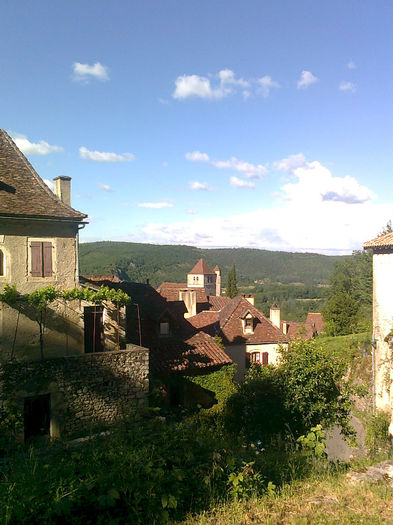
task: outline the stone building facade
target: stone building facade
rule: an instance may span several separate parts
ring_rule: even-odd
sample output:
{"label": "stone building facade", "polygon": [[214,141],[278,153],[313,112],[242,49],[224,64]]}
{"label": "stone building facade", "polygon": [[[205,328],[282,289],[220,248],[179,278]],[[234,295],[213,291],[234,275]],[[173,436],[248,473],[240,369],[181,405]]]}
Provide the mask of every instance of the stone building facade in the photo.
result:
{"label": "stone building facade", "polygon": [[[111,303],[96,305],[83,301],[66,301],[58,299],[49,305],[45,314],[44,345],[41,345],[40,328],[37,319],[37,312],[25,299],[10,305],[0,301],[0,375],[2,396],[0,403],[16,403],[23,412],[25,438],[37,432],[56,437],[61,434],[68,435],[89,421],[110,422],[124,412],[124,408],[144,404],[147,395],[148,355],[146,348],[132,346],[124,351],[125,321],[125,308],[119,309]],[[85,226],[87,216],[71,207],[71,178],[64,176],[54,179],[55,194],[46,185],[6,132],[0,129],[0,294],[7,286],[14,286],[22,296],[52,285],[57,291],[79,287],[78,240],[79,229]]]}
{"label": "stone building facade", "polygon": [[392,415],[392,419],[389,430],[393,436],[393,374],[392,357],[393,333],[393,233],[387,233],[365,243],[364,248],[373,250],[373,359],[375,404],[376,408]]}

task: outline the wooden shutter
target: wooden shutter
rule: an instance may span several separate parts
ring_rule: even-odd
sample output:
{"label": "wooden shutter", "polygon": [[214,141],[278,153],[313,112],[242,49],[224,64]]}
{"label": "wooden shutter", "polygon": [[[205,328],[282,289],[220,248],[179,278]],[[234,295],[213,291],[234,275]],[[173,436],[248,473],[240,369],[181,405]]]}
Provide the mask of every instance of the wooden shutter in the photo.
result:
{"label": "wooden shutter", "polygon": [[2,250],[0,250],[0,276],[4,276],[5,271],[4,264],[4,255]]}
{"label": "wooden shutter", "polygon": [[31,275],[35,277],[43,277],[43,260],[42,256],[43,252],[42,246],[43,242],[32,241],[30,245],[31,251]]}
{"label": "wooden shutter", "polygon": [[52,244],[49,242],[43,242],[43,276],[46,277],[51,277],[53,272],[52,271]]}
{"label": "wooden shutter", "polygon": [[263,365],[267,365],[268,363],[268,352],[263,352],[262,355],[262,363]]}

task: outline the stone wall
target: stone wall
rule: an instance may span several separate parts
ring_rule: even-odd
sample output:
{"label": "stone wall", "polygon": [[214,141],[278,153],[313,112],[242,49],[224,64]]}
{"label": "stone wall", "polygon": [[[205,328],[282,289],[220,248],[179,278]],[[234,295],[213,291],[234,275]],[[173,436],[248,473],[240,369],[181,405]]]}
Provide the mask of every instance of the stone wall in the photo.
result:
{"label": "stone wall", "polygon": [[[42,361],[3,364],[0,368],[0,398],[15,403],[22,418],[25,399],[45,394],[50,394],[50,434],[51,438],[72,436],[85,433],[101,425],[112,423],[140,407],[146,406],[149,386],[148,372],[149,368],[149,349],[134,345],[128,345],[126,350],[96,353],[42,360]],[[19,435],[22,441],[25,435]]]}

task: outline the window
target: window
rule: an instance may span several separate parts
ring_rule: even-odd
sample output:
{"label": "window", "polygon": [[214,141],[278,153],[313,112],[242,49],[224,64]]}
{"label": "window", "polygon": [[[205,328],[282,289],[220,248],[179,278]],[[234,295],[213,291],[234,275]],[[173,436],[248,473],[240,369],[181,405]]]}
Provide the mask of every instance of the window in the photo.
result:
{"label": "window", "polygon": [[259,364],[260,362],[260,352],[252,352],[250,355],[250,363],[253,364]]}
{"label": "window", "polygon": [[5,259],[4,254],[2,250],[0,250],[0,276],[4,276],[5,274]]}
{"label": "window", "polygon": [[31,253],[31,275],[34,277],[50,277],[53,275],[52,262],[52,243],[50,242],[31,241],[30,245]]}
{"label": "window", "polygon": [[251,335],[254,331],[254,320],[250,313],[243,320],[243,329],[244,333],[251,333]]}
{"label": "window", "polygon": [[169,322],[160,322],[160,328],[159,326],[160,334],[161,335],[169,335]]}

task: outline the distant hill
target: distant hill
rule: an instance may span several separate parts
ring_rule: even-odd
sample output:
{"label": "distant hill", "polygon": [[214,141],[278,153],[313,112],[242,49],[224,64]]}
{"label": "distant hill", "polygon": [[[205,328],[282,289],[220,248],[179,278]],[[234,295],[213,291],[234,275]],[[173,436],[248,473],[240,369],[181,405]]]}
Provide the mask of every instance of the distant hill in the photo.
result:
{"label": "distant hill", "polygon": [[164,281],[185,282],[187,273],[201,257],[205,258],[208,264],[213,268],[216,264],[221,268],[223,283],[232,264],[236,265],[238,284],[248,284],[256,281],[290,283],[319,284],[326,284],[337,260],[342,260],[342,256],[328,256],[311,253],[295,253],[243,248],[213,249],[203,249],[182,245],[157,245],[137,243],[106,241],[80,244],[80,270],[82,275],[94,275],[115,274],[126,281],[145,282],[147,278],[154,287]]}

